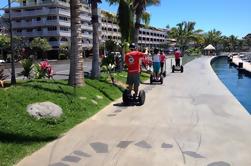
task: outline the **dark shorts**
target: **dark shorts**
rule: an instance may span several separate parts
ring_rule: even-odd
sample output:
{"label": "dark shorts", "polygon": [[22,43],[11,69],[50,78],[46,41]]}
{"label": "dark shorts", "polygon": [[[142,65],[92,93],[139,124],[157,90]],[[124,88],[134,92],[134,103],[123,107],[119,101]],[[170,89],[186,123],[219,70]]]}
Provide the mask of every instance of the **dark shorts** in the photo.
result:
{"label": "dark shorts", "polygon": [[140,84],[140,74],[138,73],[128,73],[127,80],[127,84],[130,85],[139,86]]}
{"label": "dark shorts", "polygon": [[161,69],[162,68],[164,67],[164,62],[160,62]]}
{"label": "dark shorts", "polygon": [[180,59],[175,59],[176,65],[176,66],[180,66]]}

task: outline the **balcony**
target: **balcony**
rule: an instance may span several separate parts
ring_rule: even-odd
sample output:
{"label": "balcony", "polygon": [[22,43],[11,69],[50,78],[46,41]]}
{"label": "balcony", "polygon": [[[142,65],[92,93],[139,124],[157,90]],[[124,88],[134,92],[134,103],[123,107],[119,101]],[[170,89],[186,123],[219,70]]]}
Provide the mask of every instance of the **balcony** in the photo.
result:
{"label": "balcony", "polygon": [[70,27],[70,21],[59,20],[59,25],[62,26]]}
{"label": "balcony", "polygon": [[69,16],[70,16],[70,10],[59,9],[58,12],[60,15]]}
{"label": "balcony", "polygon": [[93,30],[92,25],[86,25],[82,24],[81,27],[81,29],[92,31]]}

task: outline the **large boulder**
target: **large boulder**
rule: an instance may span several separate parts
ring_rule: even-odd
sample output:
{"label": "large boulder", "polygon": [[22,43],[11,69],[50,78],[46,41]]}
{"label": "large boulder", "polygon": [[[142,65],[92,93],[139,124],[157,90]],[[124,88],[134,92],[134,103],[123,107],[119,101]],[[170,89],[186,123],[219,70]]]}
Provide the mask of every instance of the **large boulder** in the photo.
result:
{"label": "large boulder", "polygon": [[38,118],[36,119],[47,118],[58,118],[63,114],[62,109],[61,107],[51,102],[44,102],[40,103],[37,103],[31,104],[27,106],[27,112],[33,117]]}

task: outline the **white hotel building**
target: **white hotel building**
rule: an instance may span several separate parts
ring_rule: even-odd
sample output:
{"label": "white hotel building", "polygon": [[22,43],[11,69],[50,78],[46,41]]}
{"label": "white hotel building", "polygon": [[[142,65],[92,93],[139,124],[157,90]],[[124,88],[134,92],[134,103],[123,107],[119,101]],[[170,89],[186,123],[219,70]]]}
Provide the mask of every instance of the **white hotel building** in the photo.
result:
{"label": "white hotel building", "polygon": [[[38,0],[28,1],[24,0],[17,6],[11,8],[11,12],[13,29],[13,35],[27,37],[30,41],[36,37],[43,37],[47,39],[54,50],[58,50],[59,46],[70,43],[70,9],[69,0]],[[139,42],[142,46],[151,47],[156,47],[168,44],[167,43],[167,29],[147,28],[141,28],[140,31]],[[121,35],[119,31],[119,27],[116,21],[112,21],[104,16],[105,11],[100,11],[100,20],[102,27],[100,27],[100,39],[101,43],[108,39],[114,40],[118,42],[120,41]],[[88,49],[92,48],[92,33],[91,12],[91,8],[87,4],[83,4],[81,10],[81,16],[82,30],[83,44],[83,48]],[[9,11],[6,7],[4,17],[8,17]]]}

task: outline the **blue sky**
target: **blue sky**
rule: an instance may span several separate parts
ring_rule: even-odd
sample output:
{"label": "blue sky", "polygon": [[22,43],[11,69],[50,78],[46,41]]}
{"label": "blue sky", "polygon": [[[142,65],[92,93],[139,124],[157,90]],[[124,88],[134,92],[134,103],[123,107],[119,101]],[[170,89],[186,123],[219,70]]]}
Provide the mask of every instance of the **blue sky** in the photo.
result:
{"label": "blue sky", "polygon": [[[166,25],[174,26],[178,23],[184,21],[196,21],[196,28],[203,29],[205,32],[214,28],[221,31],[224,35],[228,35],[234,34],[240,38],[251,32],[251,0],[161,0],[161,4],[156,7],[150,7],[146,9],[151,13],[151,25],[162,28],[166,27]],[[98,6],[103,9],[115,12],[117,11],[117,6],[111,6],[103,0],[103,3]],[[7,0],[0,0],[0,7],[7,5]]]}

